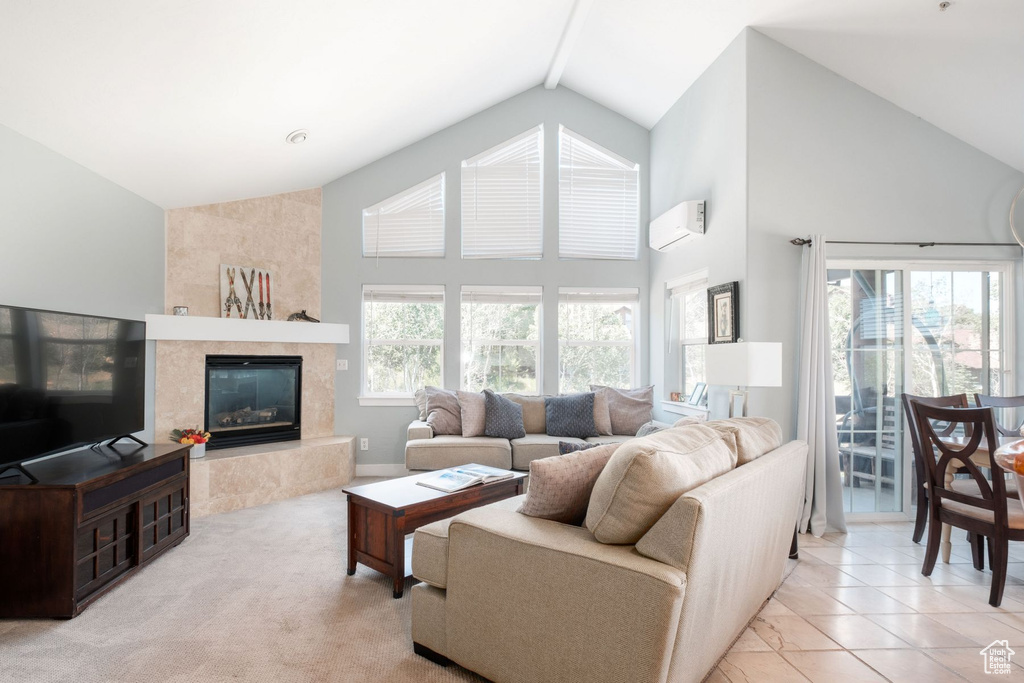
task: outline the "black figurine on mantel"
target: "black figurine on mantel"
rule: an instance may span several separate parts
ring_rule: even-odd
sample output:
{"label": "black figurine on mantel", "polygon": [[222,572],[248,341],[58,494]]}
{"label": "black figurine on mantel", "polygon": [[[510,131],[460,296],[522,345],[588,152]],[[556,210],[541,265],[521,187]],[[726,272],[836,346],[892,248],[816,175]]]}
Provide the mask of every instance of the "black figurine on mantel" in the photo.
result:
{"label": "black figurine on mantel", "polygon": [[321,321],[312,317],[307,314],[305,309],[302,309],[300,312],[294,313],[288,316],[287,321],[302,321],[315,323],[319,323]]}

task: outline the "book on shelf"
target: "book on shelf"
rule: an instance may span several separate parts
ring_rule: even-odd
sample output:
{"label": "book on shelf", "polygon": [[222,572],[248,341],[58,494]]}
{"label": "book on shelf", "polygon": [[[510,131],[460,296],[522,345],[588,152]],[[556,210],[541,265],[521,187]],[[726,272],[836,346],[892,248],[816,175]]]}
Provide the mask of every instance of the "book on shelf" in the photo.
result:
{"label": "book on shelf", "polygon": [[511,471],[477,464],[470,464],[440,471],[417,482],[418,485],[450,493],[476,485],[512,478],[515,474]]}

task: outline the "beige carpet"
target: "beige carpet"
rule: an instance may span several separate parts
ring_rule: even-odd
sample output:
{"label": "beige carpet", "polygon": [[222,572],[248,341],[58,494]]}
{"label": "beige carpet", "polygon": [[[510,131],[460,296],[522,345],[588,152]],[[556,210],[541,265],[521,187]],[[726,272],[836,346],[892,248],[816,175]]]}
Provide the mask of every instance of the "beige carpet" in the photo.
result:
{"label": "beige carpet", "polygon": [[247,681],[275,683],[294,681],[480,681],[478,677],[455,666],[442,668],[413,654],[410,633],[410,593],[394,601],[389,579],[361,565],[354,577],[345,575],[346,499],[339,489],[195,520],[190,538],[108,594],[74,620],[0,620],[0,682],[74,681],[80,683],[123,681]]}

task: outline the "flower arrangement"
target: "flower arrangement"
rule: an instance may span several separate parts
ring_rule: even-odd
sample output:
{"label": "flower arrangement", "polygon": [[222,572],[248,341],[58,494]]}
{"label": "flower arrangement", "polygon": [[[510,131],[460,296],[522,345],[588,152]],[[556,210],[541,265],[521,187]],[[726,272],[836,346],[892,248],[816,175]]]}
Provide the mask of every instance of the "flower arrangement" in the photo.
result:
{"label": "flower arrangement", "polygon": [[211,436],[209,432],[204,432],[197,429],[188,428],[186,429],[175,429],[170,432],[171,440],[178,443],[191,445],[204,444],[210,440]]}

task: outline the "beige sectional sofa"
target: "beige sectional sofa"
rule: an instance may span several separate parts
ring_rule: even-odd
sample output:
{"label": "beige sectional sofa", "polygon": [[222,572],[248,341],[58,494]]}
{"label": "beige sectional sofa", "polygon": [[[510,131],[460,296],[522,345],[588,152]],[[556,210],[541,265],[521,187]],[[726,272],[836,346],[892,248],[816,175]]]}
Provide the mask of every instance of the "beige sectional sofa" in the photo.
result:
{"label": "beige sectional sofa", "polygon": [[[496,682],[586,681],[687,682],[703,680],[781,582],[803,492],[807,445],[791,441],[751,460],[741,452],[749,441],[739,443],[739,464],[679,496],[633,546],[601,544],[588,529],[519,514],[520,497],[472,510],[416,530],[412,563],[414,576],[423,582],[412,588],[412,637],[417,652],[443,664],[449,659]],[[683,427],[672,429],[665,438],[644,437],[673,458],[673,435]]]}
{"label": "beige sectional sofa", "polygon": [[575,443],[618,443],[633,439],[636,435],[612,435],[598,436],[581,439],[570,437],[550,436],[545,433],[527,433],[525,437],[511,440],[491,437],[434,436],[430,426],[425,422],[416,419],[409,426],[405,453],[407,470],[434,470],[474,463],[506,469],[528,470],[531,460],[558,455],[558,445],[560,441]]}

